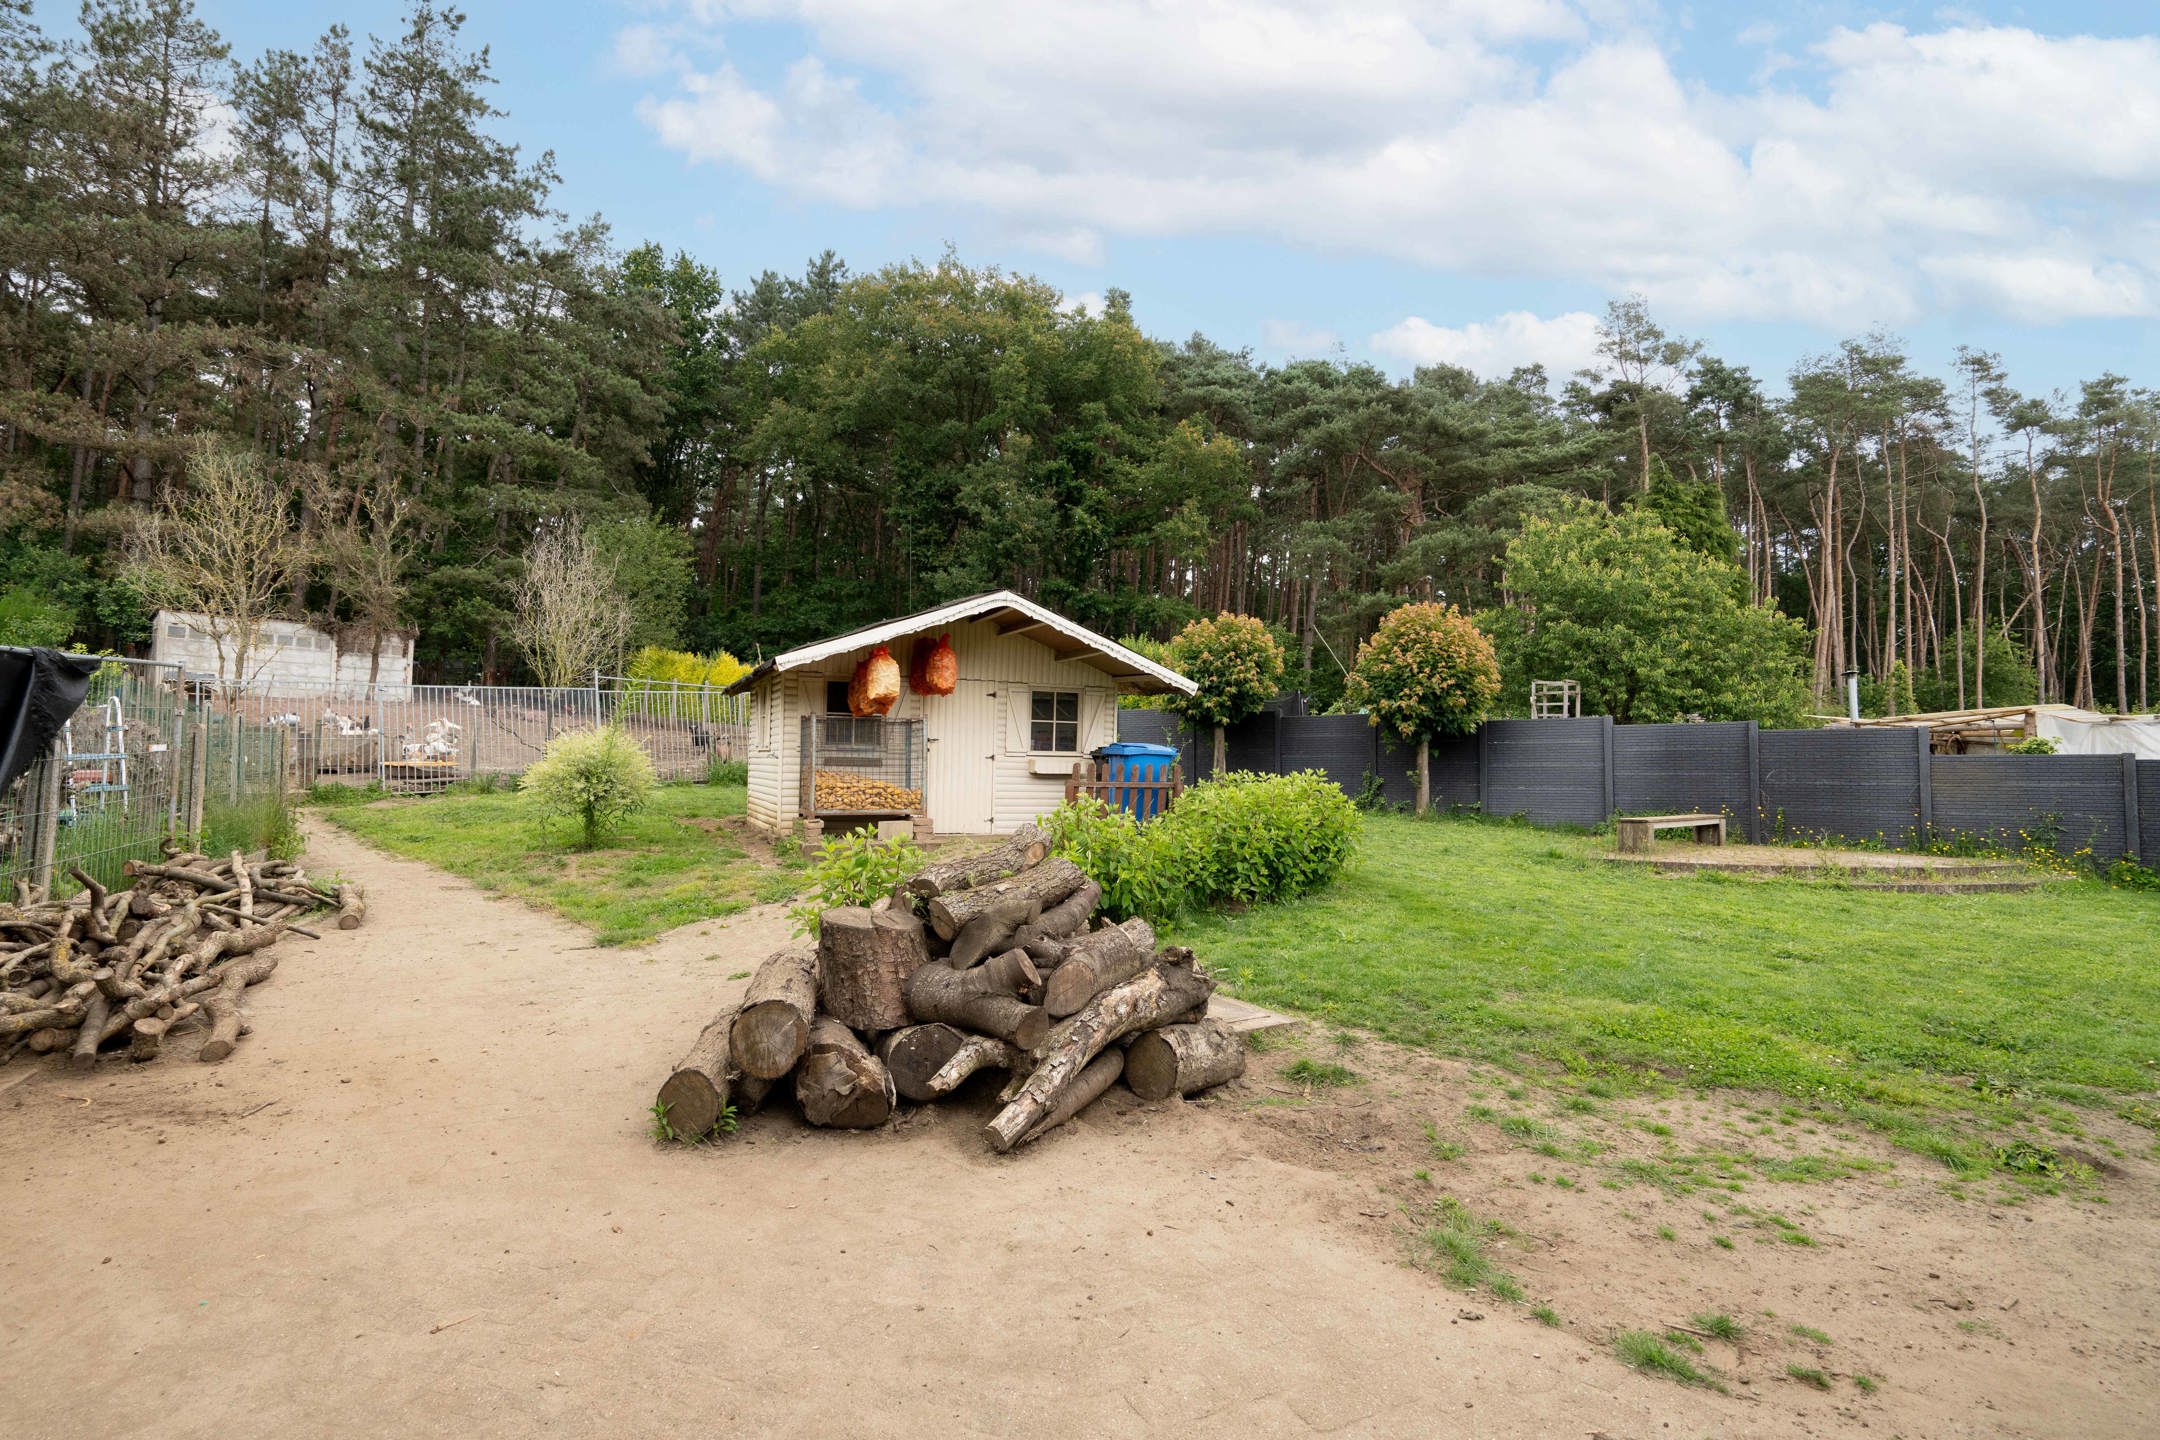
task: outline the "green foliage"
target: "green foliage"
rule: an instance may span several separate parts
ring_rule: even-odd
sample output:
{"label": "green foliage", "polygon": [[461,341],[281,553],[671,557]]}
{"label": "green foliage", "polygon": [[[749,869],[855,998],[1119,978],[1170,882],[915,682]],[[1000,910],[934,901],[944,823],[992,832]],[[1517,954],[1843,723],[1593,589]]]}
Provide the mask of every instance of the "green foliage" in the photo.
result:
{"label": "green foliage", "polygon": [[1161,923],[1186,908],[1281,901],[1329,884],[1347,864],[1359,836],[1360,815],[1339,789],[1316,771],[1280,776],[1233,774],[1189,788],[1168,812],[1143,825],[1092,797],[1069,802],[1041,818],[1055,852],[1071,859],[1103,888],[1103,908],[1114,916],[1142,915]]}
{"label": "green foliage", "polygon": [[1336,1088],[1364,1083],[1363,1077],[1339,1063],[1318,1061],[1305,1056],[1286,1067],[1283,1073],[1288,1080],[1317,1088]]}
{"label": "green foliage", "polygon": [[1690,1385],[1708,1386],[1712,1384],[1711,1378],[1695,1366],[1670,1339],[1649,1331],[1632,1330],[1619,1333],[1614,1340],[1616,1354],[1622,1362],[1632,1368]]}
{"label": "green foliage", "polygon": [[746,787],[748,782],[748,765],[746,760],[713,757],[708,762],[705,783],[712,785],[726,785]]}
{"label": "green foliage", "polygon": [[1397,608],[1384,617],[1374,635],[1359,648],[1344,696],[1346,705],[1369,712],[1374,722],[1404,742],[1467,734],[1475,730],[1501,692],[1501,673],[1491,643],[1471,619],[1450,605],[1416,604]]}
{"label": "green foliage", "polygon": [[668,1114],[671,1107],[668,1102],[656,1099],[648,1111],[652,1117],[651,1135],[656,1142],[689,1144],[724,1133],[734,1133],[738,1127],[739,1119],[736,1107],[731,1104],[724,1104],[707,1136],[680,1134],[669,1121]]}
{"label": "green foliage", "polygon": [[1507,708],[1526,714],[1530,680],[1573,678],[1582,682],[1584,713],[1605,713],[1624,723],[1664,721],[1694,714],[1710,720],[1755,719],[1770,726],[1797,726],[1809,707],[1806,629],[1773,608],[1748,604],[1736,590],[1733,569],[1690,550],[1653,517],[1637,509],[1614,513],[1584,502],[1558,522],[1532,518],[1507,550],[1505,578],[1511,601],[1478,617],[1499,654]]}
{"label": "green foliage", "polygon": [[2039,735],[2034,735],[2002,747],[2004,753],[2022,755],[2053,755],[2059,751],[2059,741],[2054,737]]}
{"label": "green foliage", "polygon": [[522,777],[521,790],[537,804],[544,816],[573,818],[578,824],[582,848],[592,850],[647,804],[656,783],[653,768],[646,752],[617,727],[605,727],[560,733]]}
{"label": "green foliage", "polygon": [[860,829],[824,839],[820,846],[819,858],[808,874],[809,897],[789,911],[797,934],[816,936],[819,914],[830,908],[867,905],[922,868],[927,859],[910,838],[880,839],[873,829]]}
{"label": "green foliage", "polygon": [[1728,566],[1735,566],[1739,553],[1739,538],[1730,521],[1722,494],[1714,483],[1677,480],[1662,458],[1652,457],[1648,488],[1638,496],[1637,504],[1652,515],[1692,551]]}
{"label": "green foliage", "polygon": [[205,852],[217,856],[237,849],[247,852],[262,850],[277,859],[293,859],[306,848],[293,810],[282,795],[270,792],[244,795],[237,801],[228,801],[213,786],[213,795],[206,798],[203,819]]}
{"label": "green foliage", "polygon": [[691,537],[684,529],[641,519],[597,522],[590,532],[595,548],[613,568],[616,586],[631,605],[633,620],[624,644],[631,647],[660,647],[679,643],[685,624],[693,581]]}
{"label": "green foliage", "polygon": [[0,645],[61,648],[69,642],[74,626],[74,618],[71,612],[24,586],[17,585],[0,591]]}
{"label": "green foliage", "polygon": [[750,672],[751,665],[724,651],[707,655],[646,645],[633,653],[624,672],[627,679],[667,682],[674,685],[725,687]]}
{"label": "green foliage", "polygon": [[1211,619],[1194,620],[1183,629],[1169,647],[1167,663],[1199,686],[1194,696],[1172,695],[1165,698],[1165,706],[1196,724],[1219,726],[1233,725],[1258,711],[1281,691],[1284,671],[1281,645],[1265,623],[1252,617],[1225,612]]}
{"label": "green foliage", "polygon": [[1938,664],[1913,677],[1915,707],[1922,712],[2032,704],[2039,698],[2038,673],[2028,648],[1998,629],[1990,629],[1985,636],[1983,670],[1981,645],[1969,629],[1963,640],[1965,689],[1960,699],[1955,635],[1943,637],[1947,652]]}
{"label": "green foliage", "polygon": [[1435,1200],[1423,1216],[1424,1223],[1414,1237],[1411,1259],[1419,1268],[1437,1272],[1446,1283],[1455,1288],[1473,1291],[1487,1288],[1497,1297],[1512,1302],[1521,1299],[1521,1288],[1512,1275],[1500,1267],[1490,1251],[1494,1241],[1507,1235],[1506,1227],[1495,1221],[1480,1219],[1457,1197],[1444,1195]]}

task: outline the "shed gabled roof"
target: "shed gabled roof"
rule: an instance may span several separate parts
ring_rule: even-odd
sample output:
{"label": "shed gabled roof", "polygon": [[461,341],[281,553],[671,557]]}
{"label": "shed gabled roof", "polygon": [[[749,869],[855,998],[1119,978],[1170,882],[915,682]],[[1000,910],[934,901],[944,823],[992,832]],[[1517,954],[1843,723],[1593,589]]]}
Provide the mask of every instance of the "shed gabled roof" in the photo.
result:
{"label": "shed gabled roof", "polygon": [[822,662],[883,643],[961,623],[984,620],[995,621],[1001,633],[1024,635],[1064,659],[1083,662],[1108,674],[1121,692],[1148,694],[1195,692],[1195,682],[1081,625],[1009,590],[998,590],[864,628],[793,649],[765,661],[727,687],[726,694],[742,693],[766,676]]}

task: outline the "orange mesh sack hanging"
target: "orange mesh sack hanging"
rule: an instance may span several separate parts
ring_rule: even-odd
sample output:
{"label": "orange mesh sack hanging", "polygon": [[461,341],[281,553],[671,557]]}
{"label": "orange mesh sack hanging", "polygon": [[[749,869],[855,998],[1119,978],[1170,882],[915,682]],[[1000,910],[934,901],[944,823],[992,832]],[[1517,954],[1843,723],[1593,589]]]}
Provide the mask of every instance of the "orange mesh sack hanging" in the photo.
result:
{"label": "orange mesh sack hanging", "polygon": [[958,676],[957,658],[947,635],[939,637],[934,646],[918,641],[913,659],[913,672],[910,678],[911,688],[918,694],[928,696],[947,696],[955,692]]}
{"label": "orange mesh sack hanging", "polygon": [[899,698],[901,683],[900,668],[884,645],[875,648],[867,659],[858,665],[849,683],[848,694],[850,713],[857,717],[880,717],[888,713]]}

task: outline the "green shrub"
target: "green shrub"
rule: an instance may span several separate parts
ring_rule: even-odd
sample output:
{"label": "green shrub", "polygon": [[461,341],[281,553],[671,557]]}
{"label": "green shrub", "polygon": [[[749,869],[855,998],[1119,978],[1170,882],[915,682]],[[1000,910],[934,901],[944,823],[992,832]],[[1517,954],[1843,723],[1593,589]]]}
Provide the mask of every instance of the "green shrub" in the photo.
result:
{"label": "green shrub", "polygon": [[867,828],[823,840],[818,860],[809,873],[809,898],[789,911],[799,934],[815,935],[820,913],[836,907],[867,905],[921,868],[927,859],[919,847],[908,838],[882,839]]}
{"label": "green shrub", "polygon": [[1324,775],[1309,771],[1279,777],[1234,773],[1188,789],[1170,811],[1144,825],[1092,798],[1070,802],[1042,819],[1055,852],[1071,859],[1104,889],[1103,907],[1115,916],[1141,915],[1162,922],[1185,908],[1274,901],[1292,897],[1333,881],[1350,858],[1362,826],[1356,807]]}
{"label": "green shrub", "polygon": [[520,787],[538,802],[545,817],[573,817],[580,827],[582,848],[592,849],[647,803],[655,784],[654,769],[645,751],[616,727],[568,731],[555,737],[542,757],[526,771]]}
{"label": "green shrub", "polygon": [[2023,755],[2052,755],[2058,752],[2059,742],[2054,737],[2035,735],[2003,747],[2005,753]]}
{"label": "green shrub", "polygon": [[1166,873],[1155,866],[1152,828],[1144,831],[1129,812],[1112,808],[1098,798],[1080,797],[1039,818],[1055,853],[1070,859],[1102,888],[1101,908],[1115,920],[1141,916],[1165,920],[1179,908],[1180,898],[1174,885],[1165,887]]}
{"label": "green shrub", "polygon": [[746,760],[713,758],[709,760],[705,782],[709,785],[725,785],[748,786],[748,769]]}
{"label": "green shrub", "polygon": [[1186,904],[1202,906],[1287,899],[1331,882],[1348,863],[1363,821],[1353,803],[1319,771],[1303,771],[1275,777],[1236,772],[1185,791],[1173,808],[1150,827],[1158,852],[1155,863],[1173,876]]}

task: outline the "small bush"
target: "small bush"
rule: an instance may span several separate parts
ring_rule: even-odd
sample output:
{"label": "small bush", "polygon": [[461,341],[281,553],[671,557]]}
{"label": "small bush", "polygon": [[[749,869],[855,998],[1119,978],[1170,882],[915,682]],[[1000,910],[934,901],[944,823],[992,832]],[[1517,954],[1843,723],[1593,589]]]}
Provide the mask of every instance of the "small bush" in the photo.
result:
{"label": "small bush", "polygon": [[748,769],[746,760],[713,758],[709,760],[705,782],[709,785],[723,785],[748,786]]}
{"label": "small bush", "polygon": [[522,778],[521,788],[539,803],[544,816],[574,818],[579,824],[582,848],[593,849],[647,803],[655,784],[654,768],[644,750],[617,728],[607,728],[569,731],[557,736]]}
{"label": "small bush", "polygon": [[1279,777],[1234,773],[1187,790],[1170,811],[1144,825],[1092,798],[1070,802],[1042,818],[1055,852],[1071,859],[1104,889],[1104,909],[1119,917],[1138,915],[1164,922],[1183,908],[1282,901],[1331,882],[1347,864],[1361,832],[1357,808],[1320,773],[1308,771]]}
{"label": "small bush", "polygon": [[2003,747],[2004,753],[2022,755],[2052,755],[2058,753],[2059,743],[2055,737],[2035,735]]}
{"label": "small bush", "polygon": [[810,897],[789,912],[799,934],[815,935],[819,916],[825,909],[868,904],[923,867],[926,856],[909,838],[882,840],[872,830],[859,830],[827,839],[821,844],[819,859],[809,874]]}

